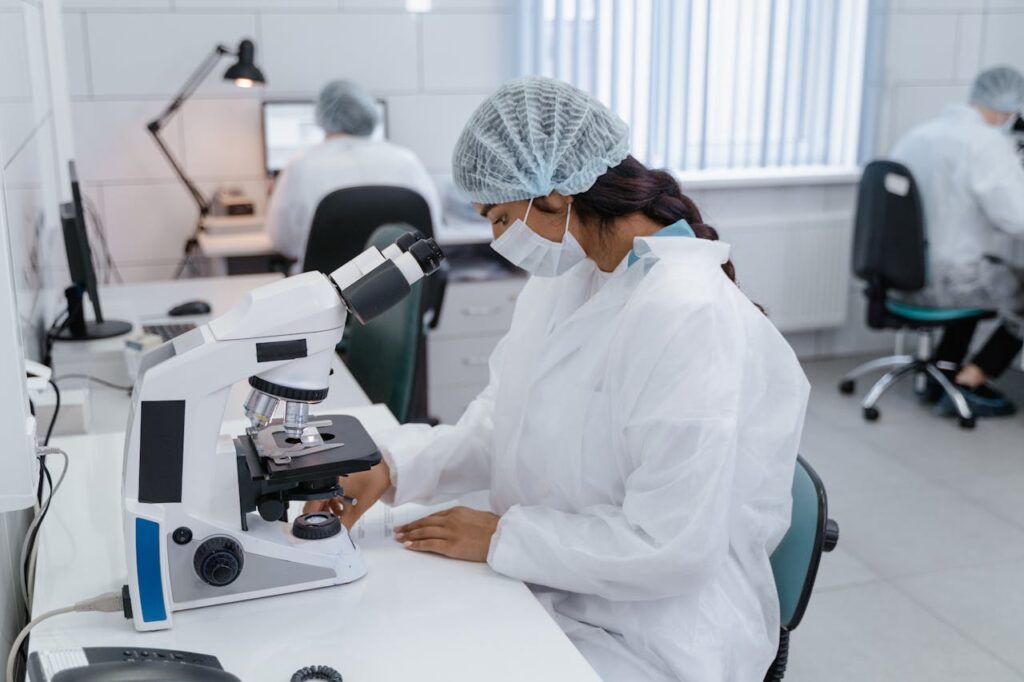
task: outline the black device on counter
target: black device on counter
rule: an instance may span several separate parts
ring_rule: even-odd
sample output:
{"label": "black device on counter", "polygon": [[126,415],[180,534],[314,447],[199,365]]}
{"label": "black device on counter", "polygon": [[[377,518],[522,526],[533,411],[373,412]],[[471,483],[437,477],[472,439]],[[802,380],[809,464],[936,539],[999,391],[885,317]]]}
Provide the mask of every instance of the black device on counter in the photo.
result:
{"label": "black device on counter", "polygon": [[205,301],[199,300],[192,300],[176,305],[168,311],[168,315],[173,317],[184,316],[202,315],[211,313],[211,305]]}
{"label": "black device on counter", "polygon": [[[85,340],[107,338],[128,333],[133,328],[129,322],[104,319],[100,303],[97,280],[87,233],[81,194],[74,161],[69,161],[72,201],[60,205],[60,213],[67,260],[72,283],[65,291],[68,308],[67,320],[52,337],[59,340]],[[86,321],[83,300],[85,293],[90,298],[95,321]]]}
{"label": "black device on counter", "polygon": [[33,652],[28,659],[28,682],[241,682],[237,677],[223,670],[217,658],[210,655],[178,650],[104,647],[87,647],[54,651]]}

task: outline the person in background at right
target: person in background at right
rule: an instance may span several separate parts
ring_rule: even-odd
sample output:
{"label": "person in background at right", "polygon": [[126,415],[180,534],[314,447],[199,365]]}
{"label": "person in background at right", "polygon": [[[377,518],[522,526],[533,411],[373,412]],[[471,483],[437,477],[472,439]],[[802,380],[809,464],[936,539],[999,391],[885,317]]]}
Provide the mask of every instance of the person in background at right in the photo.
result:
{"label": "person in background at right", "polygon": [[[1016,151],[1009,129],[1024,105],[1024,77],[1013,68],[1002,66],[983,70],[973,82],[968,105],[952,105],[938,118],[913,129],[895,145],[890,158],[907,166],[917,182],[922,200],[928,244],[928,282],[924,290],[909,297],[908,302],[924,306],[992,309],[1000,312],[1000,325],[977,353],[964,364],[977,322],[961,322],[947,328],[936,351],[936,359],[953,363],[960,368],[951,374],[976,416],[1002,416],[1015,413],[1015,405],[988,383],[1008,368],[1024,343],[1024,270],[990,253],[1000,233],[1024,238],[1024,160]],[[956,414],[948,397],[941,397],[937,412],[949,415]],[[939,401],[942,392],[935,383],[925,397],[931,402]]]}

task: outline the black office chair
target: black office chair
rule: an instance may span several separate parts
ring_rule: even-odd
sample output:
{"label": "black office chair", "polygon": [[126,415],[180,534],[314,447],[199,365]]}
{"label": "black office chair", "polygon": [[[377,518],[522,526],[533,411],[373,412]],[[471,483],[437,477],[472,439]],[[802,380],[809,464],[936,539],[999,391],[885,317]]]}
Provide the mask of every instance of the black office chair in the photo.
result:
{"label": "black office chair", "polygon": [[[303,271],[319,271],[328,273],[355,257],[365,249],[371,236],[378,227],[387,224],[405,224],[431,238],[434,234],[429,206],[423,196],[410,188],[395,186],[359,186],[336,190],[323,197],[315,211],[303,261]],[[439,322],[448,276],[449,267],[446,261],[439,271],[424,281],[421,302],[424,323],[428,329],[436,328]],[[416,375],[414,392],[408,414],[412,420],[428,419],[426,344],[425,340],[417,346]]]}
{"label": "black office chair", "polygon": [[828,503],[826,489],[816,472],[802,457],[798,457],[793,484],[791,522],[789,529],[770,558],[780,603],[780,638],[776,657],[765,676],[765,682],[777,682],[783,679],[788,663],[790,633],[799,625],[807,608],[816,578],[822,553],[832,551],[838,542],[839,528],[836,522],[828,517]]}
{"label": "black office chair", "polygon": [[908,304],[890,297],[890,291],[909,293],[919,291],[926,285],[927,244],[924,215],[917,186],[910,171],[900,163],[878,159],[866,165],[860,182],[854,234],[853,267],[855,275],[864,281],[867,301],[867,325],[873,329],[911,330],[918,334],[916,354],[905,354],[899,346],[896,354],[867,362],[847,373],[839,383],[839,390],[846,395],[854,392],[856,379],[873,371],[888,370],[873,386],[862,401],[863,417],[870,422],[881,416],[876,406],[882,395],[902,377],[913,376],[922,383],[928,375],[937,382],[952,401],[957,411],[961,428],[974,428],[975,418],[966,401],[944,372],[957,369],[953,364],[932,360],[931,332],[956,322],[993,318],[995,311],[963,308],[931,308]]}

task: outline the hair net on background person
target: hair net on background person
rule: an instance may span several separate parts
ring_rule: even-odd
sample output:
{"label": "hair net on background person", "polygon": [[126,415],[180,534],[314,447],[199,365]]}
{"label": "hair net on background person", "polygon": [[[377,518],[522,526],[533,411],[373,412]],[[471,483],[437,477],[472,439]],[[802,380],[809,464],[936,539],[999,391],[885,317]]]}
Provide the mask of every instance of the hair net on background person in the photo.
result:
{"label": "hair net on background person", "polygon": [[1021,111],[1024,106],[1024,76],[1015,69],[1005,66],[1000,66],[987,69],[978,74],[974,81],[970,95],[970,103],[979,104],[999,112],[1013,113]]}
{"label": "hair net on background person", "polygon": [[455,146],[452,163],[454,183],[465,196],[476,203],[501,203],[545,196],[555,190],[564,195],[574,195],[586,191],[609,168],[618,165],[629,153],[629,127],[604,105],[586,93],[566,83],[552,79],[532,76],[512,80],[501,87],[478,107],[467,123]]}
{"label": "hair net on background person", "polygon": [[365,88],[353,82],[345,80],[335,80],[324,86],[320,93],[316,108],[317,123],[329,134],[346,134],[358,136],[370,136],[379,122],[379,114],[375,100]]}

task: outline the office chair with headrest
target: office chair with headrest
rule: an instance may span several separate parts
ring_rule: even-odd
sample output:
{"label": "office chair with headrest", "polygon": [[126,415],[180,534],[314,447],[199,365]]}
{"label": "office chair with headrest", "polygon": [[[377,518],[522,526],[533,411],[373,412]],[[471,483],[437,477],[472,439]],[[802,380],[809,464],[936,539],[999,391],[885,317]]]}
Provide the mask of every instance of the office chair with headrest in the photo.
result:
{"label": "office chair with headrest", "polygon": [[900,334],[896,354],[867,362],[847,373],[839,383],[839,390],[846,395],[854,392],[856,379],[873,371],[888,370],[873,386],[862,401],[863,417],[873,422],[881,416],[876,406],[883,394],[901,378],[912,375],[921,383],[929,376],[939,384],[955,405],[961,428],[974,428],[975,417],[963,396],[944,372],[957,369],[952,364],[932,360],[931,332],[957,322],[995,317],[995,311],[969,308],[932,308],[908,304],[890,296],[891,292],[913,293],[924,288],[927,277],[927,245],[924,215],[918,188],[910,171],[902,164],[887,159],[870,162],[865,168],[859,186],[854,238],[853,268],[855,275],[865,282],[864,294],[867,299],[867,325],[873,329],[911,330],[917,333],[918,341],[915,355],[904,353]]}
{"label": "office chair with headrest", "polygon": [[791,526],[770,558],[780,603],[780,637],[777,655],[765,676],[765,682],[776,682],[783,679],[788,662],[790,633],[799,625],[807,608],[816,578],[822,553],[832,551],[838,543],[839,528],[836,522],[828,517],[828,502],[825,487],[815,471],[802,457],[798,457],[792,491]]}

